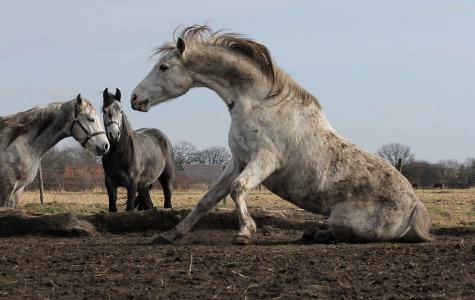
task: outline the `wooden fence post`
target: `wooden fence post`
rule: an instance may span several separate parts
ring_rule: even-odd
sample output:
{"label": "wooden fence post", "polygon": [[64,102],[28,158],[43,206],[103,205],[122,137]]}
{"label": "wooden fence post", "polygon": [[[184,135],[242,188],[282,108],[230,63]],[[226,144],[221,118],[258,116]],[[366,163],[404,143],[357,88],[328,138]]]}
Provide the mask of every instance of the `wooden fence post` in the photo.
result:
{"label": "wooden fence post", "polygon": [[399,172],[403,171],[402,170],[402,159],[398,159],[398,161],[396,167]]}
{"label": "wooden fence post", "polygon": [[38,171],[39,179],[40,197],[40,202],[42,206],[44,203],[44,192],[43,179],[42,168],[41,161],[39,167]]}

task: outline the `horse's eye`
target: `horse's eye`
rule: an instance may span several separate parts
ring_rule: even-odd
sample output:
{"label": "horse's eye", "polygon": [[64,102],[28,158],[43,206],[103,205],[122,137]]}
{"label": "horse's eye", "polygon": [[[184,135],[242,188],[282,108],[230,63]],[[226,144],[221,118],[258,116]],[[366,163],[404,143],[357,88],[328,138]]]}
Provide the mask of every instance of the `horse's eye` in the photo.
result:
{"label": "horse's eye", "polygon": [[159,69],[163,72],[164,72],[170,68],[166,65],[162,64],[163,65],[160,65]]}
{"label": "horse's eye", "polygon": [[91,117],[87,119],[89,120],[87,121],[91,122],[95,122],[95,119]]}

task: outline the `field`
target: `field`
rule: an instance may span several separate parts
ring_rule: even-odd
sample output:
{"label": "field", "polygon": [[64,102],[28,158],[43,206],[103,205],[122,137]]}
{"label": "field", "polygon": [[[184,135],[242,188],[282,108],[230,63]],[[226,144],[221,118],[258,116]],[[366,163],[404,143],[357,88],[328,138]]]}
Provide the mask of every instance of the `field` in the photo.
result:
{"label": "field", "polygon": [[[197,230],[175,245],[155,245],[150,243],[157,232],[118,234],[103,234],[88,238],[54,238],[42,236],[29,236],[2,238],[0,245],[0,296],[6,299],[19,298],[82,298],[105,299],[161,298],[192,299],[200,298],[221,299],[244,299],[351,298],[396,298],[472,299],[475,292],[475,190],[418,191],[419,196],[429,209],[433,220],[435,241],[431,243],[415,244],[351,244],[307,245],[298,241],[302,231],[268,226],[259,228],[253,245],[242,247],[232,245],[233,230]],[[60,192],[46,194],[46,206],[40,207],[37,192],[26,193],[21,203],[21,209],[35,213],[55,213],[70,211],[80,214],[96,213],[107,209],[107,199],[101,191],[80,194]],[[248,202],[250,207],[278,208],[287,209],[294,207],[267,192],[254,191]],[[193,207],[204,191],[175,191],[174,207]],[[162,206],[162,196],[158,192],[154,196],[156,206]],[[232,209],[232,201],[228,200],[227,206],[220,204],[221,209]],[[122,192],[120,201],[126,201]]]}
{"label": "field", "polygon": [[[466,189],[464,190],[417,190],[418,195],[429,209],[434,226],[438,228],[455,227],[475,227],[475,189]],[[108,210],[108,198],[104,191],[95,191],[79,193],[70,193],[62,191],[56,192],[47,192],[45,195],[45,205],[41,207],[38,192],[29,192],[25,193],[20,204],[20,209],[34,213],[49,214],[53,213],[72,212],[80,214],[87,214],[96,213]],[[261,191],[255,191],[251,192],[248,202],[248,207],[273,208],[296,208],[296,207],[265,190]],[[190,208],[194,207],[199,199],[205,194],[206,190],[186,190],[184,191],[174,191],[173,204],[175,208]],[[161,191],[154,190],[152,197],[155,206],[163,207],[163,196]],[[226,205],[222,203],[217,207],[222,208],[234,209],[233,201],[229,198]],[[126,200],[125,190],[120,190],[118,198],[118,202],[124,204]]]}

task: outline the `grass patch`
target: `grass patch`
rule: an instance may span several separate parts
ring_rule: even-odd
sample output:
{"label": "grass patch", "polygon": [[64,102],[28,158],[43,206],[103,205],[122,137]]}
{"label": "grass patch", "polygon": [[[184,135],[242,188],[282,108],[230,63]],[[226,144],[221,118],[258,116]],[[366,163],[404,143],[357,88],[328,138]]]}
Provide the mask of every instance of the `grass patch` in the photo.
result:
{"label": "grass patch", "polygon": [[[475,228],[475,189],[467,189],[463,190],[446,190],[442,191],[418,190],[417,195],[428,208],[434,227],[444,228],[451,227],[466,227]],[[19,208],[35,214],[52,214],[70,212],[78,214],[94,214],[108,210],[108,198],[105,192],[97,191],[74,193],[75,192],[48,191],[45,195],[45,206],[39,205],[39,192],[28,192],[23,195]],[[266,190],[261,191],[251,191],[247,202],[249,207],[276,208],[281,209],[296,207]],[[174,191],[173,200],[173,207],[178,208],[192,208],[204,195],[207,190],[192,190],[182,191]],[[156,207],[163,207],[164,198],[162,192],[155,189],[152,193],[152,198]],[[125,210],[126,194],[125,189],[119,189],[118,198],[118,210]],[[234,209],[234,202],[228,197],[226,204],[220,203],[217,207]]]}

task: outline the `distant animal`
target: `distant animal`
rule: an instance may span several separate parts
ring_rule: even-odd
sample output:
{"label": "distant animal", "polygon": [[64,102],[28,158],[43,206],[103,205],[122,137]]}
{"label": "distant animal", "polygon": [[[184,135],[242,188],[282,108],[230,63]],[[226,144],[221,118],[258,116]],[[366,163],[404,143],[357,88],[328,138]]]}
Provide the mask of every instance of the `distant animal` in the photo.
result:
{"label": "distant animal", "polygon": [[440,190],[444,189],[444,184],[442,183],[434,183],[433,187],[434,191],[436,189],[440,189]]}
{"label": "distant animal", "polygon": [[109,212],[117,212],[117,187],[127,187],[127,211],[133,210],[138,206],[138,210],[146,210],[154,207],[150,195],[150,191],[157,180],[161,183],[165,199],[164,208],[172,208],[172,185],[175,173],[174,166],[172,145],[168,138],[158,129],[147,128],[134,131],[122,109],[120,89],[116,89],[115,95],[110,93],[106,87],[103,93],[103,118],[111,148],[107,154],[103,156],[102,162],[105,173],[105,182],[109,199]]}
{"label": "distant animal", "polygon": [[[231,119],[229,138],[232,159],[216,184],[211,188],[187,217],[173,229],[160,235],[156,242],[169,243],[183,236],[210,210],[225,196],[230,193],[236,205],[240,228],[234,241],[239,244],[249,244],[256,229],[256,224],[248,212],[245,199],[252,189],[263,183],[265,187],[282,198],[308,211],[328,216],[328,228],[315,227],[312,237],[315,242],[345,241],[349,242],[430,241],[429,229],[431,223],[427,209],[417,197],[409,181],[383,159],[363,150],[337,133],[328,122],[317,99],[305,90],[274,64],[268,49],[263,45],[237,34],[220,32],[214,34],[209,27],[196,25],[184,29],[176,42],[168,43],[159,48],[160,57],[157,64],[132,93],[131,104],[134,109],[146,112],[150,107],[185,94],[193,87],[204,87],[214,90],[227,106]],[[305,40],[300,44],[305,47]]]}
{"label": "distant animal", "polygon": [[106,153],[110,146],[95,109],[87,99],[83,99],[80,94],[75,99],[68,102],[51,104],[43,108],[34,108],[27,111],[0,118],[0,208],[15,208],[25,187],[33,181],[36,176],[41,159],[46,152],[64,138],[73,137],[85,148],[96,155],[100,156]]}

